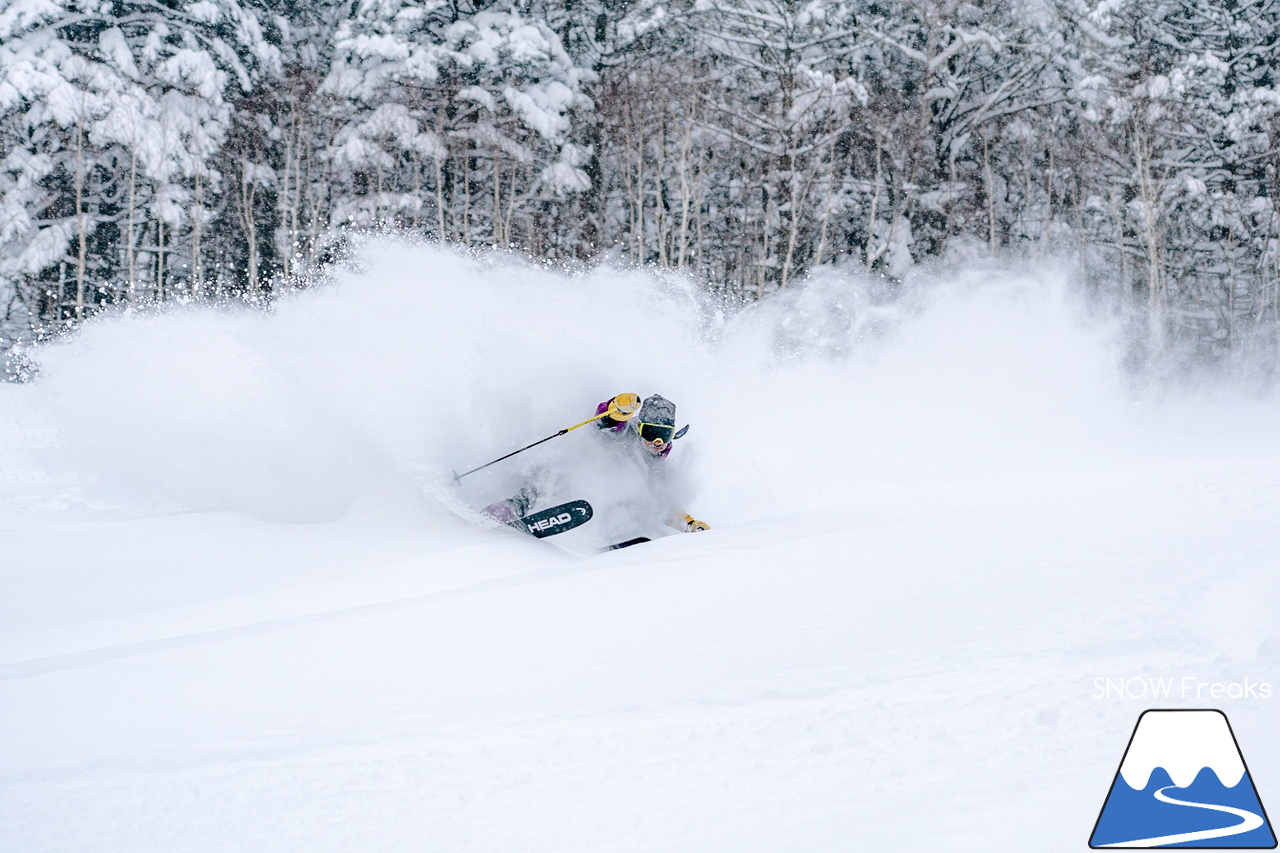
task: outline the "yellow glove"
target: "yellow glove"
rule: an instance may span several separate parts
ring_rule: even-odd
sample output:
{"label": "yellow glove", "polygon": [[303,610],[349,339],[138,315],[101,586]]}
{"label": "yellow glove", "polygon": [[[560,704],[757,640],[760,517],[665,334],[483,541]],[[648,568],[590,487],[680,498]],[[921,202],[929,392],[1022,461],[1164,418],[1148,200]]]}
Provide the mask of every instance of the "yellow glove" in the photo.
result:
{"label": "yellow glove", "polygon": [[684,525],[686,532],[698,532],[710,530],[710,526],[706,523],[695,519],[691,516],[686,514],[684,517]]}
{"label": "yellow glove", "polygon": [[630,419],[641,408],[641,402],[639,396],[633,393],[624,393],[616,396],[609,401],[607,416],[615,421],[620,422]]}

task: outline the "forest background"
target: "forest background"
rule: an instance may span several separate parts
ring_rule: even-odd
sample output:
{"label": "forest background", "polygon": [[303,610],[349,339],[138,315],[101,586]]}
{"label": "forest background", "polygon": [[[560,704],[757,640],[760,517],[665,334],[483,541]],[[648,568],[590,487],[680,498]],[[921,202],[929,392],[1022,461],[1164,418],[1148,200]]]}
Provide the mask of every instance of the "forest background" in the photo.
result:
{"label": "forest background", "polygon": [[1042,259],[1069,267],[1099,300],[1125,307],[1148,352],[1176,344],[1200,359],[1274,363],[1280,350],[1280,0],[518,0],[341,0],[0,0],[0,350],[71,329],[104,307],[229,298],[266,301],[343,255],[352,233],[388,227],[468,247],[501,247],[562,264],[605,261],[678,270],[731,300],[751,300],[791,285],[824,265],[868,267],[892,287],[922,266],[978,257]]}

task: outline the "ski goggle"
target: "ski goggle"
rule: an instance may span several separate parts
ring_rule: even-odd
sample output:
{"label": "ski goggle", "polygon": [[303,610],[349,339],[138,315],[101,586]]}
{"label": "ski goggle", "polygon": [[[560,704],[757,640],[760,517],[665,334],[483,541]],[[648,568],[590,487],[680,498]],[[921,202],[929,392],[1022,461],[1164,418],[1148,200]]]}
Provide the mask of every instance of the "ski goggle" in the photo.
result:
{"label": "ski goggle", "polygon": [[671,442],[674,439],[675,429],[674,425],[651,424],[647,423],[638,423],[638,429],[641,439],[649,443],[664,444]]}

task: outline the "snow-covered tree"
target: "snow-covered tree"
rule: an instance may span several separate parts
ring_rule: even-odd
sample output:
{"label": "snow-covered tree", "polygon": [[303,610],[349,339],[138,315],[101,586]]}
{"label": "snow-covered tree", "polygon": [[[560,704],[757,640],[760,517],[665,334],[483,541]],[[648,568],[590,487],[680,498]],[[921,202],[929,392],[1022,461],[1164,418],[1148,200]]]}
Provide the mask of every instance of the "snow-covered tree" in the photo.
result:
{"label": "snow-covered tree", "polygon": [[829,205],[818,203],[838,193],[833,182],[839,171],[836,145],[854,121],[857,109],[867,104],[868,92],[850,61],[861,37],[853,5],[842,0],[700,0],[688,26],[710,58],[712,82],[704,98],[705,110],[698,120],[712,127],[723,142],[718,147],[730,154],[724,165],[741,164],[748,168],[732,175],[720,208],[733,214],[754,237],[746,282],[759,293],[770,285],[785,287],[799,265],[814,253]]}
{"label": "snow-covered tree", "polygon": [[362,225],[391,221],[426,229],[429,233],[466,244],[523,245],[542,250],[554,243],[558,202],[591,185],[583,167],[590,153],[581,146],[574,125],[575,111],[591,107],[582,90],[591,73],[572,62],[554,31],[510,6],[464,10],[445,2],[406,3],[395,0],[364,0],[336,32],[336,61],[324,85],[343,113],[328,153],[336,177],[345,182],[331,212],[334,222]]}
{"label": "snow-covered tree", "polygon": [[167,288],[202,276],[202,233],[208,222],[208,200],[221,191],[223,176],[209,166],[226,138],[231,116],[225,96],[230,88],[249,89],[257,73],[273,68],[276,56],[252,11],[234,0],[195,0],[170,7],[125,0],[11,0],[0,5],[0,132],[4,141],[0,184],[0,290],[53,320],[79,320],[93,303],[146,296],[164,298]]}
{"label": "snow-covered tree", "polygon": [[1280,1],[1172,0],[1156,7],[1126,2],[1071,7],[1069,16],[1087,48],[1082,57],[1084,77],[1077,84],[1094,129],[1087,138],[1096,153],[1095,206],[1107,211],[1112,222],[1105,236],[1117,252],[1123,282],[1149,309],[1157,339],[1189,330],[1219,348],[1231,348],[1241,334],[1249,335],[1265,318],[1267,335],[1274,345],[1276,319],[1277,157],[1280,152]]}

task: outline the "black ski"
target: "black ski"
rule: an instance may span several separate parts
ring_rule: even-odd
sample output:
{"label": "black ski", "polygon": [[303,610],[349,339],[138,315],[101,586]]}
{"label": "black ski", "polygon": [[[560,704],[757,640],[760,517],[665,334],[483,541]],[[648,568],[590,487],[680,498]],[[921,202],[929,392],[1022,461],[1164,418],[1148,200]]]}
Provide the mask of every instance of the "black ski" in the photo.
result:
{"label": "black ski", "polygon": [[593,510],[588,502],[580,500],[576,500],[521,517],[516,524],[523,525],[526,531],[537,538],[544,538],[562,533],[582,525],[592,518]]}
{"label": "black ski", "polygon": [[642,536],[631,539],[610,545],[601,550],[607,551],[621,549],[651,541],[649,537]]}

